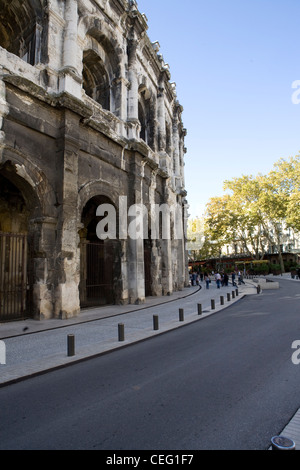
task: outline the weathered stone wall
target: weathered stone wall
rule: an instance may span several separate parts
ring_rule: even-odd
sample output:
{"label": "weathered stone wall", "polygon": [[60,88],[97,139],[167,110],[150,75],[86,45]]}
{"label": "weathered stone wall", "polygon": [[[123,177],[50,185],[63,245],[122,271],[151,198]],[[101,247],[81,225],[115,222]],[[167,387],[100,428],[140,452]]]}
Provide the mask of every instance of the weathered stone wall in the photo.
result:
{"label": "weathered stone wall", "polygon": [[[175,84],[170,82],[170,69],[159,52],[159,43],[152,44],[147,35],[147,20],[138,10],[135,1],[105,0],[28,0],[12,4],[6,0],[0,1],[0,177],[15,186],[24,200],[24,207],[9,225],[7,210],[18,211],[18,205],[10,191],[7,204],[0,200],[0,229],[26,231],[30,240],[33,300],[32,311],[36,318],[68,318],[80,313],[84,279],[88,276],[83,257],[83,245],[91,243],[91,229],[83,215],[85,210],[93,210],[97,201],[108,201],[115,207],[118,221],[127,215],[125,208],[119,208],[119,196],[126,196],[128,206],[143,203],[150,213],[152,204],[186,205],[186,192],[184,186],[184,138],[186,134],[181,118],[183,110],[177,100]],[[181,240],[136,240],[123,238],[105,248],[113,265],[111,283],[116,303],[144,303],[146,291],[152,295],[165,295],[187,284],[187,268],[184,235]],[[152,268],[145,268],[146,257]],[[30,28],[24,19],[30,16]]]}

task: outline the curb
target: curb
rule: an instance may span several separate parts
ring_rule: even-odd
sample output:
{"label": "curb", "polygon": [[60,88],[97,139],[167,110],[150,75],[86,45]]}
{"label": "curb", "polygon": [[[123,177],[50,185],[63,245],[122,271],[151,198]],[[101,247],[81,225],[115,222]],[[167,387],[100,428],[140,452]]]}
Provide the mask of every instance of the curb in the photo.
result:
{"label": "curb", "polygon": [[[246,294],[240,294],[239,297],[229,304],[222,306],[221,305],[210,311],[203,311],[202,316],[195,312],[196,317],[189,318],[181,322],[174,320],[174,323],[169,323],[163,326],[161,330],[155,331],[149,328],[145,328],[140,338],[128,340],[121,342],[116,341],[109,344],[106,349],[97,352],[91,353],[86,352],[78,353],[77,356],[70,357],[66,356],[61,356],[57,361],[57,356],[52,356],[49,358],[49,362],[56,361],[56,364],[47,366],[44,361],[42,368],[10,379],[0,382],[0,388],[33,378],[54,371],[92,359],[98,358],[111,352],[118,351],[129,347],[129,346],[147,341],[157,336],[160,336],[166,334],[171,331],[187,326],[198,321],[203,320],[229,308],[246,297]],[[179,301],[200,291],[199,290],[182,298],[174,299]],[[29,333],[31,334],[42,333],[49,330],[41,330],[41,331]],[[67,325],[51,329],[51,330],[62,328],[74,325]],[[101,320],[102,319],[90,320],[83,323],[88,323]],[[152,307],[143,307],[145,308],[135,310],[133,311],[142,310]],[[26,334],[13,336],[26,336]],[[88,347],[84,348],[87,352]],[[75,325],[79,326],[81,323]]]}

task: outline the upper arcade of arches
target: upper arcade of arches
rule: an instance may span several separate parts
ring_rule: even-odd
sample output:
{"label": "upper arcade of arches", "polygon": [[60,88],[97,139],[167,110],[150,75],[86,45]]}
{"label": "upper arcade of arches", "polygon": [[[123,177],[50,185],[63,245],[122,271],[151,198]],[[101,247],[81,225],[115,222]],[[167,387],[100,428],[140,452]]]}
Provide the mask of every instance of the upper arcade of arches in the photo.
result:
{"label": "upper arcade of arches", "polygon": [[45,2],[42,0],[16,0],[12,2],[11,0],[0,0],[0,46],[6,49],[32,65],[39,63],[41,59],[42,38],[44,17]]}
{"label": "upper arcade of arches", "polygon": [[[81,100],[87,109],[91,108],[90,119],[86,119],[86,111],[84,117],[84,122],[99,121],[108,129],[112,127],[115,134],[119,132],[122,139],[142,141],[154,152],[159,152],[158,159],[162,160],[167,153],[171,160],[164,166],[172,172],[174,156],[180,149],[171,125],[177,113],[177,99],[175,87],[170,81],[171,75],[168,67],[159,51],[159,44],[151,42],[147,34],[147,18],[138,11],[137,4],[134,0],[63,0],[0,0],[0,61],[5,76],[18,77],[14,82],[28,89],[29,81],[42,89],[40,96],[46,100],[49,93],[52,104],[54,98],[64,93],[71,99]],[[33,66],[15,66],[14,61],[22,60]],[[80,112],[80,107],[74,102],[76,112]],[[111,118],[106,111],[115,114]],[[179,128],[183,127],[182,122],[178,122]]]}

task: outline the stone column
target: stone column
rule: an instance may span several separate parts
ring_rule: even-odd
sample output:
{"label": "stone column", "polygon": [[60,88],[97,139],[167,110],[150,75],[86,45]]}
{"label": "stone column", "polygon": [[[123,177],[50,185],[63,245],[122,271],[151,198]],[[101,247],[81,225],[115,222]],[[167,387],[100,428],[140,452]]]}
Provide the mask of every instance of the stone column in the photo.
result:
{"label": "stone column", "polygon": [[78,21],[77,0],[66,0],[65,5],[65,22],[63,46],[62,67],[60,76],[59,91],[62,92],[67,92],[75,96],[80,99],[81,97],[81,80],[77,68],[77,53],[78,43],[77,41],[78,37],[77,23]]}
{"label": "stone column", "polygon": [[[151,267],[151,284],[152,295],[160,296],[163,294],[160,264],[161,258],[161,244],[159,228],[159,219],[157,222],[156,205],[156,200],[155,200],[157,181],[157,170],[152,170],[151,175],[151,181],[149,189],[149,207],[150,213],[149,228],[151,233],[152,245],[152,259],[153,261]],[[157,224],[154,229],[153,224]]]}
{"label": "stone column", "polygon": [[168,205],[170,212],[170,231],[169,238],[160,240],[161,253],[162,263],[161,284],[162,282],[162,294],[165,295],[173,292],[173,280],[172,257],[172,222],[172,218],[171,214],[176,200],[173,193],[169,187],[169,180],[166,179],[164,182],[164,204]]}
{"label": "stone column", "polygon": [[184,161],[184,156],[186,152],[186,149],[184,143],[184,139],[187,134],[187,132],[185,128],[183,128],[180,137],[180,147],[179,145],[180,151],[179,159],[180,161],[180,169],[181,187],[183,188],[185,187],[185,183],[184,166],[185,166]]}
{"label": "stone column", "polygon": [[[135,303],[139,304],[145,302],[145,283],[144,260],[144,242],[143,237],[135,239],[136,238],[131,236],[132,233],[130,229],[136,218],[128,216],[128,246],[127,267],[128,289],[130,303]],[[142,204],[143,202],[142,188],[143,170],[141,162],[138,154],[134,152],[131,157],[130,172],[130,183],[128,202],[129,209],[136,204]],[[135,235],[134,230],[133,231],[133,235]]]}
{"label": "stone column", "polygon": [[33,306],[32,304],[34,318],[38,320],[50,319],[54,316],[53,307],[53,287],[55,284],[55,257],[56,241],[57,219],[45,216],[38,219],[34,219],[30,221],[29,231],[30,247],[30,273],[33,291]]}
{"label": "stone column", "polygon": [[159,152],[165,153],[166,151],[166,129],[165,106],[165,95],[164,82],[163,77],[161,77],[157,96],[157,106],[158,128],[158,148]]}
{"label": "stone column", "polygon": [[58,244],[57,263],[56,268],[58,280],[55,297],[55,317],[60,318],[68,318],[79,314],[80,308],[79,293],[80,271],[79,273],[80,259],[80,255],[77,213],[78,197],[78,158],[79,136],[79,127],[78,116],[69,111],[65,110],[65,117],[64,126],[61,131],[62,135],[61,153],[58,155],[61,159],[58,163],[60,171],[59,195],[60,209],[58,227]]}
{"label": "stone column", "polygon": [[186,263],[186,249],[185,226],[182,197],[180,197],[178,204],[181,209],[180,211],[181,223],[181,232],[177,241],[178,256],[177,273],[178,285],[178,289],[181,290],[185,286],[186,280],[186,275],[185,271]]}
{"label": "stone column", "polygon": [[78,15],[77,10],[77,0],[65,0],[65,30],[63,48],[63,67],[71,68],[75,72],[77,72],[77,19]]}
{"label": "stone column", "polygon": [[112,105],[113,103],[112,112],[120,119],[119,132],[123,137],[127,137],[126,129],[124,124],[127,120],[127,97],[129,86],[129,82],[124,78],[116,78],[112,83]]}
{"label": "stone column", "polygon": [[132,124],[129,128],[129,139],[137,139],[139,130],[138,101],[138,80],[136,66],[136,53],[137,49],[138,41],[134,39],[128,39],[128,78],[129,82],[128,99],[128,113],[127,120]]}
{"label": "stone column", "polygon": [[174,150],[173,153],[173,157],[175,165],[174,164],[175,172],[175,177],[179,177],[180,173],[179,149],[179,131],[178,127],[179,125],[177,116],[174,116],[173,121],[173,146]]}

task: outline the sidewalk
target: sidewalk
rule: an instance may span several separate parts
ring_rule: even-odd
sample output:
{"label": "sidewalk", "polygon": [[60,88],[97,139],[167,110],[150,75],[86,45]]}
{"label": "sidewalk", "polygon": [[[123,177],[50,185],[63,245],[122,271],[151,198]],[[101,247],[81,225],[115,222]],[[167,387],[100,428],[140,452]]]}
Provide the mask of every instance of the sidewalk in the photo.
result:
{"label": "sidewalk", "polygon": [[[237,295],[233,298],[232,292],[237,290],[231,285],[217,289],[215,282],[210,285],[210,289],[206,290],[205,285],[186,288],[182,291],[174,293],[168,297],[155,297],[147,298],[145,304],[141,305],[111,306],[82,310],[78,317],[67,320],[47,320],[43,321],[29,320],[0,324],[0,339],[5,342],[6,352],[6,365],[0,365],[0,386],[15,382],[48,371],[112,351],[146,339],[193,322],[198,321],[229,306],[238,301],[245,295],[258,294],[255,285],[250,281],[246,281],[246,285],[239,286]],[[68,335],[75,335],[75,356],[69,357],[67,351]],[[118,327],[120,323],[124,324],[125,340],[119,342]],[[155,331],[153,325],[153,315],[158,315],[159,325],[159,330]],[[184,321],[179,321],[179,309],[184,309]],[[202,315],[198,315],[197,303],[202,305]],[[220,296],[224,296],[224,305],[220,305]],[[215,309],[212,309],[211,300],[215,300]],[[230,301],[227,300],[227,294],[230,294]]]}

